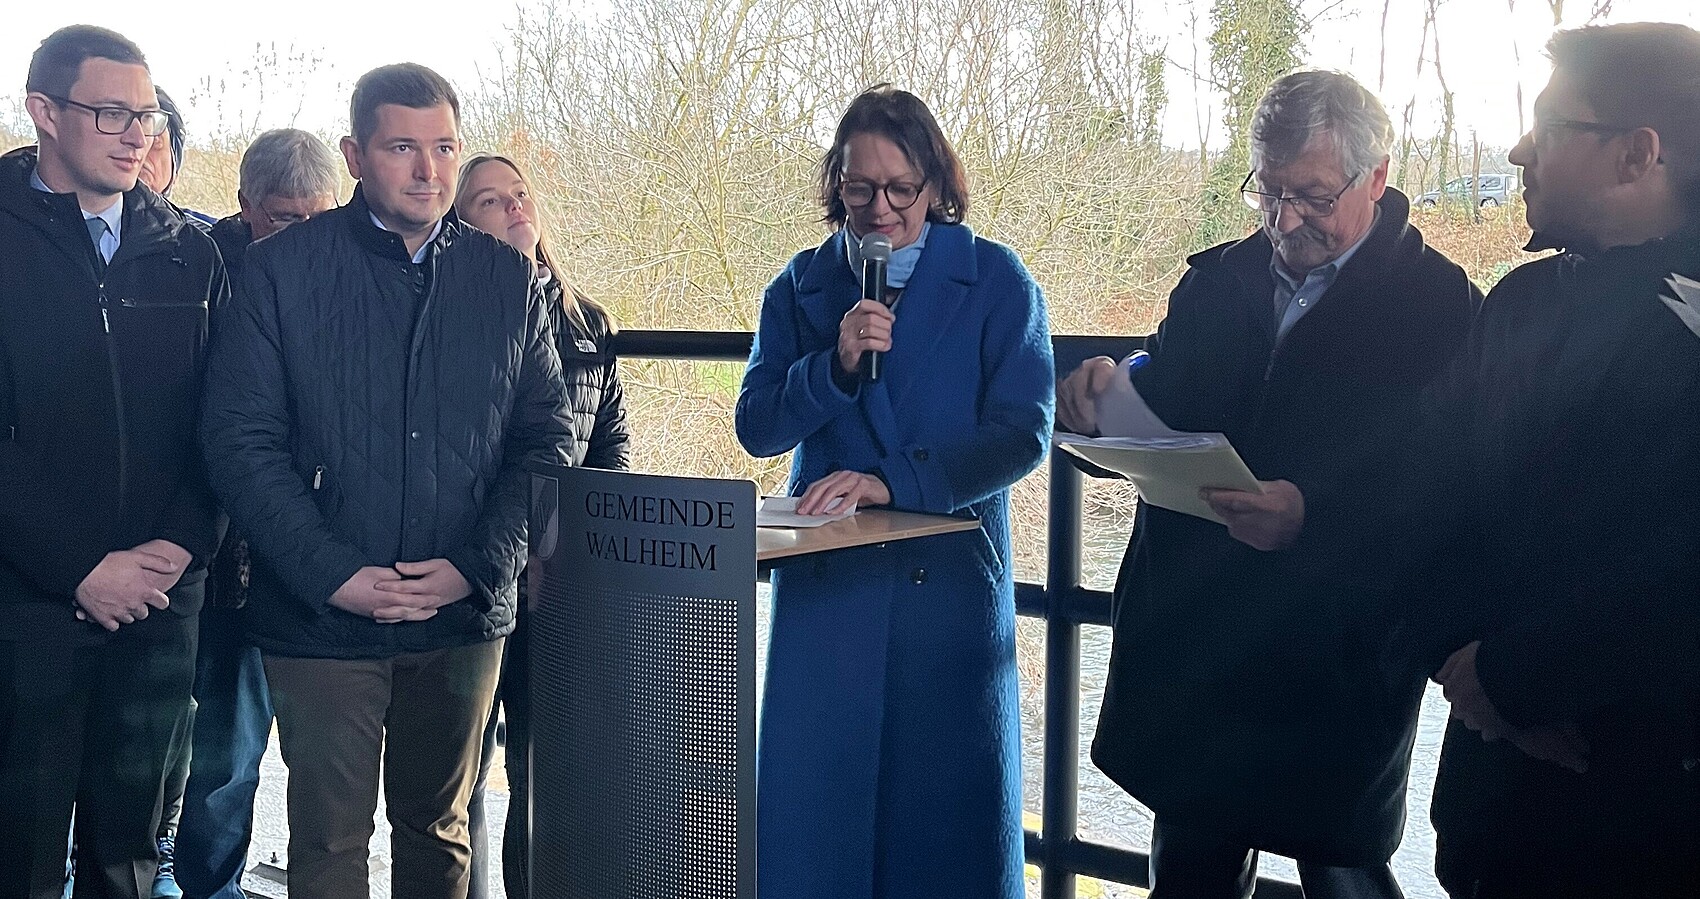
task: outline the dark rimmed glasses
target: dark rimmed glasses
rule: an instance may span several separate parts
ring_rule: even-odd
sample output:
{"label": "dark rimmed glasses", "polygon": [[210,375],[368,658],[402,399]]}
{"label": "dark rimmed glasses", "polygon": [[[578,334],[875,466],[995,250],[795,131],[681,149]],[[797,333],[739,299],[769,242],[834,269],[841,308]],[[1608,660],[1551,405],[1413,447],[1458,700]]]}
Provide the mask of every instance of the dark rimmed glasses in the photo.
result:
{"label": "dark rimmed glasses", "polygon": [[312,216],[295,213],[275,213],[262,202],[257,205],[257,210],[273,228],[278,230],[307,221]]}
{"label": "dark rimmed glasses", "polygon": [[1559,118],[1560,119],[1537,120],[1532,130],[1537,144],[1550,143],[1553,130],[1557,129],[1608,136],[1626,134],[1637,130],[1637,126],[1620,126],[1607,123]]}
{"label": "dark rimmed glasses", "polygon": [[1331,215],[1339,198],[1359,182],[1361,173],[1350,178],[1345,185],[1333,195],[1315,196],[1306,195],[1286,196],[1258,191],[1251,186],[1256,172],[1249,172],[1239,189],[1243,200],[1248,207],[1265,215],[1272,215],[1283,204],[1306,218],[1323,218]]}
{"label": "dark rimmed glasses", "polygon": [[102,134],[121,135],[128,131],[132,123],[139,123],[144,136],[155,137],[167,131],[171,117],[169,113],[161,109],[145,110],[134,110],[124,107],[98,107],[78,102],[67,98],[43,94],[62,106],[71,106],[93,113],[96,130]]}
{"label": "dark rimmed glasses", "polygon": [[856,180],[844,180],[839,187],[839,195],[847,206],[859,208],[864,207],[872,203],[876,193],[883,191],[888,204],[893,210],[900,211],[905,210],[915,204],[925,187],[925,183],[893,182],[882,185],[877,185],[871,182]]}

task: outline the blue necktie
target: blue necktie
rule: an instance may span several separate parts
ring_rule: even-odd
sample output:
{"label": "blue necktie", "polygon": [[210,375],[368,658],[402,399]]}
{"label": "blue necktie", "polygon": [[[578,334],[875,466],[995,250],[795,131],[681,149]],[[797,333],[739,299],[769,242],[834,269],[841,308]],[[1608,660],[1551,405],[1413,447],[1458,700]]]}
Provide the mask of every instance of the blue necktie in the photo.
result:
{"label": "blue necktie", "polygon": [[107,261],[101,247],[101,241],[110,229],[103,217],[85,218],[85,223],[94,246],[97,263],[97,270],[103,270]]}

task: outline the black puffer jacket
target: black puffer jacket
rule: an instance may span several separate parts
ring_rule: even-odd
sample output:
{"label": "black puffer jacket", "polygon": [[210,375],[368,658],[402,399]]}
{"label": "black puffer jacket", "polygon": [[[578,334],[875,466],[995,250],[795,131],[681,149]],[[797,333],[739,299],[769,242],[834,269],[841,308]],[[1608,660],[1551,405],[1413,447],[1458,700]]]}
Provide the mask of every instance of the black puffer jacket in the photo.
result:
{"label": "black puffer jacket", "polygon": [[545,296],[550,304],[567,393],[568,406],[572,414],[574,440],[572,463],[577,466],[624,471],[630,467],[629,434],[625,412],[623,388],[611,346],[612,328],[608,315],[578,294],[577,302],[585,320],[583,326],[569,314],[563,302],[564,289],[559,278],[553,278],[544,285]]}
{"label": "black puffer jacket", "polygon": [[125,193],[120,247],[103,274],[97,273],[95,252],[74,196],[43,193],[29,185],[36,155],[16,151],[0,161],[0,551],[0,612],[6,619],[4,637],[69,642],[99,641],[106,633],[97,626],[75,620],[69,605],[78,585],[108,552],[163,538],[180,545],[195,557],[190,570],[171,593],[171,613],[191,616],[199,609],[203,568],[217,547],[220,520],[196,448],[195,431],[210,307],[223,302],[226,278],[212,241],[144,186]]}
{"label": "black puffer jacket", "polygon": [[[230,313],[221,319],[212,352],[203,435],[212,483],[255,555],[247,605],[249,637],[265,652],[310,657],[380,658],[492,639],[510,631],[526,541],[528,460],[564,463],[573,438],[549,318],[526,259],[496,239],[447,218],[420,265],[413,264],[399,237],[376,227],[359,190],[350,203],[250,246]],[[435,558],[449,559],[473,586],[473,594],[422,622],[386,626],[329,606],[330,596],[360,568]]]}

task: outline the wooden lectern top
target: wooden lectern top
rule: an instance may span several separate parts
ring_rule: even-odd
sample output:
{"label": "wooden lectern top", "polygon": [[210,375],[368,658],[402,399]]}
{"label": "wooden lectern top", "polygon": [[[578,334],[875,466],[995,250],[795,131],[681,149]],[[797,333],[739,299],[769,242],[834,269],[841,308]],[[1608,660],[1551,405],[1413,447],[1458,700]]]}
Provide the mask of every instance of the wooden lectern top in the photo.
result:
{"label": "wooden lectern top", "polygon": [[759,563],[768,563],[787,558],[871,544],[970,530],[979,526],[978,519],[880,509],[865,509],[850,517],[813,528],[757,528],[757,559]]}

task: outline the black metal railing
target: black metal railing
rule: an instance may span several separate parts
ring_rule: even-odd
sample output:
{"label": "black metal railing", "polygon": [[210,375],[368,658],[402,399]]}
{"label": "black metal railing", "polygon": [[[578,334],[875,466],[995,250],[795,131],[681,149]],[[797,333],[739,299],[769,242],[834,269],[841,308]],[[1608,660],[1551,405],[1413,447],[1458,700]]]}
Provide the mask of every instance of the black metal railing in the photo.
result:
{"label": "black metal railing", "polygon": [[[1140,887],[1148,886],[1147,853],[1081,839],[1078,835],[1081,643],[1082,625],[1111,625],[1111,594],[1083,586],[1083,476],[1054,453],[1050,461],[1046,584],[1017,583],[1016,611],[1046,621],[1043,765],[1040,831],[1025,832],[1026,860],[1040,867],[1042,899],[1074,899],[1078,875]],[[614,341],[614,352],[625,358],[739,362],[747,360],[753,335],[748,332],[634,331],[622,331]],[[1094,355],[1119,356],[1138,346],[1143,339],[1058,336],[1052,339],[1059,374],[1070,372],[1079,361]],[[1303,899],[1298,885],[1283,881],[1260,879],[1257,886],[1258,899]]]}

